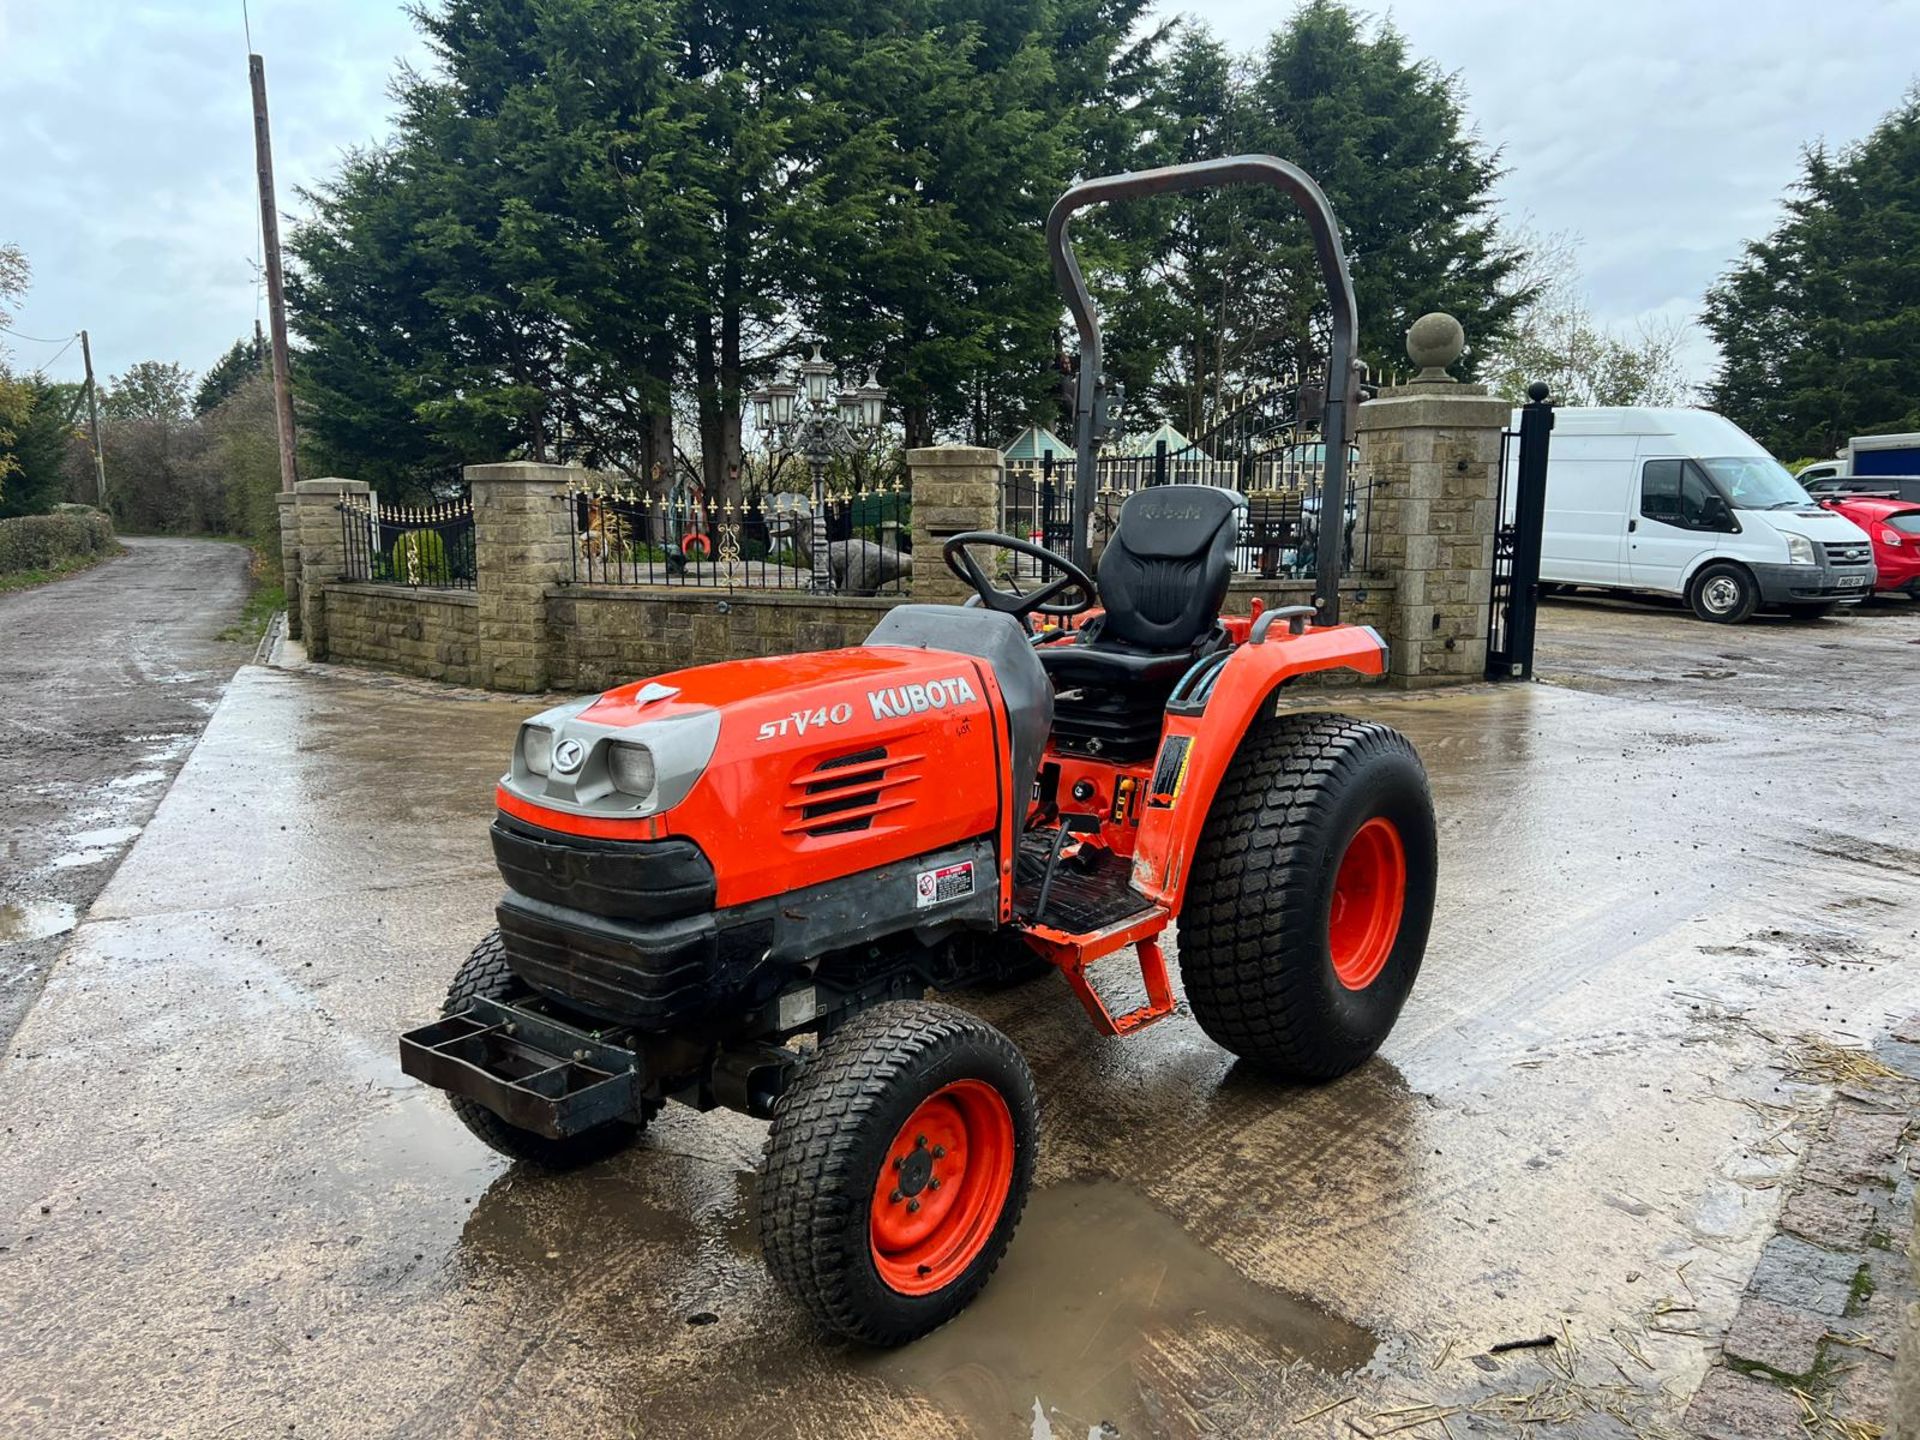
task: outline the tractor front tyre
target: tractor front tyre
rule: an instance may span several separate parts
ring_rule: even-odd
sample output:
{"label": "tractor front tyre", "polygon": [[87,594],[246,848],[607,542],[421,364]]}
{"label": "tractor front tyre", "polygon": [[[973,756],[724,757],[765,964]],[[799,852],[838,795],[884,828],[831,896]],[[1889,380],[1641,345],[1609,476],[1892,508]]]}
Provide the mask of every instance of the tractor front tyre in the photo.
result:
{"label": "tractor front tyre", "polygon": [[1030,1069],[1011,1041],[981,1019],[943,1004],[916,1001],[880,1003],[837,1028],[781,1098],[768,1137],[759,1194],[759,1231],[765,1259],[776,1281],[827,1329],[871,1345],[894,1346],[916,1339],[956,1316],[984,1287],[1010,1242],[1029,1191],[1036,1147],[1037,1105]]}
{"label": "tractor front tyre", "polygon": [[[615,1121],[558,1141],[506,1122],[486,1107],[467,1097],[448,1095],[453,1113],[476,1137],[501,1154],[553,1171],[571,1169],[625,1150],[640,1136],[647,1122],[660,1106],[658,1101],[647,1102],[640,1121]],[[465,1012],[469,1001],[478,997],[508,1001],[531,993],[509,968],[499,932],[496,928],[482,939],[455,975],[442,1009],[443,1016]]]}
{"label": "tractor front tyre", "polygon": [[1262,719],[1246,734],[1211,804],[1196,851],[1179,925],[1179,962],[1191,1011],[1207,1035],[1233,1054],[1283,1075],[1316,1080],[1331,1079],[1363,1063],[1385,1041],[1412,987],[1424,954],[1434,902],[1437,852],[1433,811],[1426,775],[1410,741],[1387,726],[1338,715],[1292,714]]}

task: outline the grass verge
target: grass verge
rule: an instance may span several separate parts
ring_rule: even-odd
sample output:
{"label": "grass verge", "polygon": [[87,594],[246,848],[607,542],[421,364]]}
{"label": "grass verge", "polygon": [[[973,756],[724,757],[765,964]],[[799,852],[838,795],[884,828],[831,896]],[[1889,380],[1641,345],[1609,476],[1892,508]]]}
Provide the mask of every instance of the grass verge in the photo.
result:
{"label": "grass verge", "polygon": [[[249,546],[249,594],[240,618],[220,632],[217,638],[221,640],[257,644],[264,634],[274,615],[285,608],[286,601],[278,554],[257,546]],[[222,539],[229,537],[203,537]]]}
{"label": "grass verge", "polygon": [[0,573],[0,594],[30,589],[78,574],[105,560],[125,553],[124,548],[116,547],[113,551],[68,558],[48,568]]}

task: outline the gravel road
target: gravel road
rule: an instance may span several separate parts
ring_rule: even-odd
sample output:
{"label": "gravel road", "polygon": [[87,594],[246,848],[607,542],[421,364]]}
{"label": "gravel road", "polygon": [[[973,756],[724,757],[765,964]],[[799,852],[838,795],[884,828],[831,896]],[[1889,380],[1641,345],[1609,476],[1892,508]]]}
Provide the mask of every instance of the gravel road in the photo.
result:
{"label": "gravel road", "polygon": [[67,933],[103,887],[193,745],[247,647],[218,637],[238,617],[247,593],[247,552],[239,544],[185,539],[128,539],[128,553],[67,580],[0,597],[0,793],[8,798],[0,813],[0,1049],[4,1049],[35,997]]}

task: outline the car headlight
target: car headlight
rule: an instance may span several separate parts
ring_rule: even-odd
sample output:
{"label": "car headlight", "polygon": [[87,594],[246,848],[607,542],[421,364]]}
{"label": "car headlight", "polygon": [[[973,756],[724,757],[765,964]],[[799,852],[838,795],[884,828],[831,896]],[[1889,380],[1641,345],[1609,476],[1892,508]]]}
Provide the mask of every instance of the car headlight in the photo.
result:
{"label": "car headlight", "polygon": [[520,740],[521,756],[524,765],[530,773],[544,777],[550,773],[554,731],[544,726],[528,724],[522,727]]}
{"label": "car headlight", "polygon": [[608,762],[608,775],[616,789],[637,799],[646,799],[652,792],[656,782],[656,766],[653,751],[645,745],[627,742],[615,742],[609,747]]}
{"label": "car headlight", "polygon": [[1813,544],[1808,538],[1802,535],[1787,533],[1785,537],[1787,545],[1789,563],[1797,565],[1814,565],[1816,561]]}

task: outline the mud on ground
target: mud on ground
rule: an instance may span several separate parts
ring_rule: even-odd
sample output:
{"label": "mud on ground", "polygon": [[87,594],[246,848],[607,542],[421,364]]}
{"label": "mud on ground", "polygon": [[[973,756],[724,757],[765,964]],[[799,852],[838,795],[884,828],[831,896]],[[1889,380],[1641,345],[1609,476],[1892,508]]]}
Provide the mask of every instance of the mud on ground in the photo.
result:
{"label": "mud on ground", "polygon": [[1907,956],[1920,929],[1920,855],[1893,783],[1920,694],[1920,617],[1903,608],[1813,624],[1716,629],[1666,611],[1570,601],[1545,612],[1541,683],[1408,697],[1349,691],[1337,703],[1403,727],[1426,757],[1441,819],[1442,896],[1421,984],[1381,1057],[1338,1083],[1311,1089],[1273,1083],[1214,1049],[1184,1015],[1126,1041],[1096,1037],[1059,981],[963,1000],[1006,1029],[1034,1064],[1044,1107],[1039,1187],[1007,1261],[979,1306],[922,1344],[884,1355],[820,1339],[771,1288],[752,1251],[753,1172],[763,1128],[739,1116],[668,1111],[635,1151],[567,1178],[509,1170],[396,1070],[394,1034],[431,1013],[496,893],[485,840],[490,784],[525,705],[254,668],[243,670],[146,833],[80,930],[0,1071],[10,1161],[0,1174],[0,1427],[17,1434],[1194,1436],[1444,1434],[1418,1406],[1454,1407],[1451,1434],[1672,1435],[1716,1361],[1834,1085],[1790,1073],[1802,1035],[1865,1044],[1920,1008]]}

